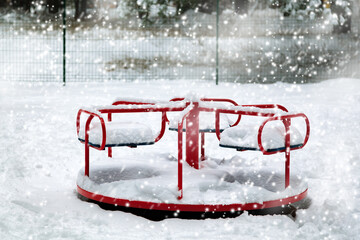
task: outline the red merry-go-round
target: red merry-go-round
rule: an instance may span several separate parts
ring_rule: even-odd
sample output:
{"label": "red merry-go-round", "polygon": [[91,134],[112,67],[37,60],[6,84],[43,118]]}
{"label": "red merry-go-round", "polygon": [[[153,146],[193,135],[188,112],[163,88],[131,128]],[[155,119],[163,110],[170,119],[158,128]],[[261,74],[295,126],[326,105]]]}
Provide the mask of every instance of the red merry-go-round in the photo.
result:
{"label": "red merry-go-round", "polygon": [[[309,140],[310,126],[307,116],[302,113],[290,113],[283,105],[273,104],[241,105],[230,99],[208,98],[177,98],[161,102],[132,99],[118,99],[111,105],[79,109],[76,122],[78,138],[85,146],[85,167],[78,173],[77,190],[80,197],[109,207],[146,215],[150,218],[156,215],[187,217],[197,217],[237,215],[245,211],[257,213],[287,213],[299,207],[306,199],[308,187],[301,177],[290,174],[290,152],[304,147]],[[284,172],[268,165],[262,167],[246,166],[230,161],[218,161],[205,156],[205,133],[215,134],[222,149],[234,149],[238,151],[258,151],[265,155],[285,153]],[[166,129],[178,132],[173,142],[177,142],[177,157],[168,158],[161,155],[157,156],[155,151],[150,151],[152,161],[138,157],[113,159],[112,147],[127,147],[134,148],[144,145],[153,145],[163,139]],[[101,150],[107,149],[107,158],[90,164],[90,148]],[[161,114],[159,133],[155,133],[151,121],[146,120],[146,116],[151,113]],[[143,113],[141,121],[128,120],[128,115]],[[298,128],[291,123],[296,120],[302,122],[302,129]],[[113,119],[115,115],[120,115],[120,121]]]}

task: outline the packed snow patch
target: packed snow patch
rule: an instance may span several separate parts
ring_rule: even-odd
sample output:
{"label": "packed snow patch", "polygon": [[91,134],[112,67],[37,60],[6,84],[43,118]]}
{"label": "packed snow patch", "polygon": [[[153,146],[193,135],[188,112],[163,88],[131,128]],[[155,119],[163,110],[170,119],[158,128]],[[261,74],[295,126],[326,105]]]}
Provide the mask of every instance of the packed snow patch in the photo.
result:
{"label": "packed snow patch", "polygon": [[206,204],[259,203],[293,196],[304,192],[307,188],[307,184],[294,174],[290,181],[290,187],[285,190],[284,173],[283,168],[278,169],[257,167],[235,168],[233,166],[232,159],[227,160],[227,164],[217,163],[209,158],[200,170],[195,170],[186,165],[184,169],[184,184],[183,188],[184,196],[182,200],[178,201],[177,180],[177,162],[173,161],[169,161],[169,158],[155,155],[156,163],[151,164],[147,163],[146,158],[142,161],[129,158],[121,159],[102,159],[90,165],[90,170],[89,177],[85,176],[84,169],[79,170],[77,185],[87,191],[113,198],[161,203],[186,204]]}
{"label": "packed snow patch", "polygon": [[[105,141],[106,146],[109,145],[115,145],[138,144],[153,143],[155,139],[152,129],[148,126],[142,123],[132,122],[106,122],[105,125],[106,140]],[[89,130],[89,143],[93,145],[100,146],[102,142],[103,138],[102,127],[99,122],[94,122]],[[83,124],[79,132],[79,140],[85,141],[85,124]]]}

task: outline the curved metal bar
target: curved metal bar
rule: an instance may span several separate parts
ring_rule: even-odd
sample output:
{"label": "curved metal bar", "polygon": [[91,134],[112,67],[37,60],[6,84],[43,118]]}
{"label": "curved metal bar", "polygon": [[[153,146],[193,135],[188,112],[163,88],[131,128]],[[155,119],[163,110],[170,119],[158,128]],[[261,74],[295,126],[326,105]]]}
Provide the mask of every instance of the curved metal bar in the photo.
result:
{"label": "curved metal bar", "polygon": [[[200,101],[209,102],[227,102],[233,104],[235,106],[239,106],[234,100],[222,98],[200,98]],[[241,119],[241,114],[239,114],[237,120],[229,127],[237,126]],[[185,100],[185,98],[174,98],[169,101],[181,101]]]}
{"label": "curved metal bar", "polygon": [[185,118],[189,115],[191,111],[188,111],[188,112],[184,114],[181,120],[178,124],[178,167],[178,190],[180,193],[179,197],[178,195],[178,200],[181,200],[183,197],[183,133],[182,128],[183,130],[183,125]]}
{"label": "curved metal bar", "polygon": [[[220,113],[237,114],[239,114],[239,116],[244,115],[255,116],[268,117],[272,117],[276,114],[261,114],[253,112],[248,112],[232,110],[224,109],[216,109],[215,112],[215,130],[218,140],[220,140]],[[243,105],[246,106],[261,106],[264,108],[270,108],[270,106],[274,107],[275,106],[280,106],[282,105],[270,104],[265,104],[261,105]],[[235,124],[230,127],[237,125]],[[287,110],[286,111],[288,110],[284,107],[283,108]]]}
{"label": "curved metal bar", "polygon": [[[112,147],[108,147],[108,157],[111,158],[112,158]],[[112,114],[110,113],[108,113],[108,122],[111,122],[112,120]]]}
{"label": "curved metal bar", "polygon": [[[159,135],[155,138],[155,142],[158,142],[163,136],[165,132],[166,128],[166,122],[169,122],[168,117],[167,119],[166,111],[162,111],[162,115],[161,128]],[[123,100],[117,100],[119,101],[115,101],[112,105],[149,105],[155,105],[155,103],[151,102],[138,102]],[[108,113],[108,118],[110,122],[111,120],[112,113]]]}
{"label": "curved metal bar", "polygon": [[178,189],[179,193],[178,200],[181,200],[183,197],[183,158],[183,146],[182,148],[183,142],[183,130],[182,132],[183,124],[183,119],[178,125]]}
{"label": "curved metal bar", "polygon": [[105,148],[106,140],[106,131],[105,122],[102,116],[98,114],[87,110],[81,109],[78,111],[76,124],[77,126],[77,135],[79,135],[80,127],[80,118],[82,113],[85,113],[90,115],[88,119],[87,120],[85,127],[85,141],[88,136],[89,127],[91,122],[94,117],[98,117],[100,121],[102,129],[102,136],[103,136],[101,145],[99,148],[94,146],[89,146],[91,147],[99,150],[103,150]]}
{"label": "curved metal bar", "polygon": [[[235,106],[239,106],[238,105],[235,101],[230,99],[214,98],[202,98],[199,100],[203,101],[216,102],[226,102],[231,103]],[[241,114],[239,114],[237,120],[229,127],[232,127],[238,125],[241,119]]]}
{"label": "curved metal bar", "polygon": [[[238,106],[238,105],[234,100],[222,98],[200,98],[200,101],[215,102],[228,102],[234,104],[232,105]],[[169,101],[182,101],[186,99],[183,97],[177,97],[179,98],[174,98]]]}
{"label": "curved metal bar", "polygon": [[113,101],[112,105],[155,105],[155,103],[153,102],[139,102],[124,100],[118,100],[114,102]]}
{"label": "curved metal bar", "polygon": [[234,210],[238,211],[259,210],[265,210],[270,208],[279,207],[289,204],[294,203],[306,198],[308,190],[307,188],[301,193],[274,200],[265,201],[261,203],[257,202],[247,203],[216,204],[207,204],[199,203],[195,204],[177,203],[168,203],[148,202],[144,201],[115,198],[104,195],[99,194],[95,192],[90,192],[84,189],[79,185],[77,185],[77,190],[79,194],[87,198],[97,202],[111,204],[111,205],[136,208],[142,210],[146,209],[151,210],[159,210],[177,212],[181,211],[182,212],[233,212]]}
{"label": "curved metal bar", "polygon": [[236,106],[238,106],[238,105],[234,100],[222,98],[201,98],[200,101],[215,102],[226,102],[231,103]]}
{"label": "curved metal bar", "polygon": [[[244,107],[254,107],[267,109],[270,108],[276,108],[286,112],[288,112],[288,109],[285,107],[279,104],[256,104],[252,105],[241,105]],[[289,125],[291,125],[291,121],[290,119],[286,121],[290,122],[289,123]]]}
{"label": "curved metal bar", "polygon": [[[309,138],[310,132],[310,124],[308,119],[306,115],[302,113],[298,113],[300,114],[285,115],[278,117],[274,117],[270,118],[263,122],[259,129],[258,134],[258,143],[260,150],[264,153],[262,154],[267,155],[274,154],[280,152],[285,152],[285,188],[289,187],[290,183],[290,151],[303,148],[306,144]],[[285,127],[285,148],[286,149],[273,152],[269,152],[264,149],[261,138],[263,129],[266,124],[271,121],[275,121],[280,119],[283,123]],[[296,118],[299,117],[303,117],[305,120],[307,128],[306,135],[303,144],[299,147],[297,147],[291,148],[290,127],[290,119],[292,118]]]}
{"label": "curved metal bar", "polygon": [[220,130],[220,113],[217,109],[215,112],[215,129],[216,135],[218,139],[219,141],[220,139],[220,133],[221,135]]}
{"label": "curved metal bar", "polygon": [[[90,155],[89,147],[92,147],[99,150],[103,150],[105,148],[106,140],[106,132],[105,123],[102,117],[99,115],[95,113],[88,111],[80,109],[78,113],[77,125],[77,129],[81,128],[80,127],[80,116],[82,112],[86,113],[90,115],[87,120],[85,126],[85,176],[89,176],[89,171],[90,159],[89,155]],[[89,145],[89,136],[90,124],[92,120],[95,116],[99,118],[101,123],[102,129],[102,143],[100,147],[99,148],[92,146]]]}
{"label": "curved metal bar", "polygon": [[[153,103],[147,102],[138,102],[123,100],[118,100],[114,102],[111,104],[115,106],[118,105],[155,105],[155,103],[151,102]],[[112,113],[108,113],[108,120],[111,121],[112,117]]]}
{"label": "curved metal bar", "polygon": [[186,99],[184,98],[173,98],[169,101],[173,102],[171,101],[182,101]]}
{"label": "curved metal bar", "polygon": [[277,108],[286,112],[288,112],[287,108],[279,104],[257,104],[253,105],[240,105],[243,107],[251,107],[266,108]]}
{"label": "curved metal bar", "polygon": [[159,135],[155,138],[155,142],[158,142],[163,136],[165,132],[166,128],[166,124],[168,120],[167,119],[166,112],[164,111],[162,112],[162,116],[161,129]]}
{"label": "curved metal bar", "polygon": [[90,123],[92,120],[94,116],[92,115],[90,115],[87,120],[86,122],[85,129],[85,176],[89,176],[90,160],[90,154],[89,147],[90,147],[88,143],[89,143],[89,133],[88,135]]}
{"label": "curved metal bar", "polygon": [[285,166],[285,188],[287,188],[290,184],[290,155],[291,147],[290,128],[290,121],[291,120],[287,119],[282,120],[282,121],[285,127]]}
{"label": "curved metal bar", "polygon": [[[303,148],[306,144],[308,141],[310,134],[310,124],[309,120],[306,115],[302,113],[297,113],[299,114],[284,115],[277,117],[271,117],[267,119],[263,122],[259,128],[257,137],[259,148],[263,153],[265,155],[269,155],[277,153],[286,151],[286,149],[272,152],[268,152],[268,151],[264,149],[261,138],[264,127],[267,123],[271,121],[282,120],[288,121],[289,120],[292,118],[303,117],[306,123],[306,129],[307,127],[306,134],[304,141],[302,145],[298,147],[290,148],[290,150],[294,150]],[[285,121],[284,124],[285,126]]]}

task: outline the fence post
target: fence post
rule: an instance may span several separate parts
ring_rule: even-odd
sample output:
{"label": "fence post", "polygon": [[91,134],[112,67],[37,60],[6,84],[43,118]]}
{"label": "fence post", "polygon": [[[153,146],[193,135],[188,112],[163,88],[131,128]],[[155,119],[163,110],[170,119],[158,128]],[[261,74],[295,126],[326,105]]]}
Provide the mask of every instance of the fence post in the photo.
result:
{"label": "fence post", "polygon": [[217,0],[216,5],[216,85],[218,85],[219,77],[219,49],[218,45],[219,31],[219,0]]}
{"label": "fence post", "polygon": [[67,29],[66,22],[66,0],[63,0],[63,33],[63,86],[67,85],[66,84],[66,27]]}

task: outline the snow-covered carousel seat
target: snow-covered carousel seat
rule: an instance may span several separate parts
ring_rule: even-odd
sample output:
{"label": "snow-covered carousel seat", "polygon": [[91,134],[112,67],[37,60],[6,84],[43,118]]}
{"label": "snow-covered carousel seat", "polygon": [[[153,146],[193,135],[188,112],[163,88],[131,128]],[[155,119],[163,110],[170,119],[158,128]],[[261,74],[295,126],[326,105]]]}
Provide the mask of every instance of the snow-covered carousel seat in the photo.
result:
{"label": "snow-covered carousel seat", "polygon": [[[199,115],[199,132],[208,133],[214,133],[216,132],[215,127],[215,114],[211,112],[200,112]],[[224,114],[220,115],[220,132],[225,131],[223,130],[230,127],[232,123],[228,116]],[[178,122],[171,119],[169,119],[170,121],[169,126],[169,130],[176,131],[178,131]],[[186,130],[186,121],[185,119],[183,126],[183,132],[187,131]]]}
{"label": "snow-covered carousel seat", "polygon": [[[134,147],[138,145],[149,145],[155,143],[155,137],[151,128],[147,125],[142,123],[136,122],[106,122],[106,140],[105,147],[127,146]],[[95,147],[100,147],[102,142],[102,127],[100,123],[96,122],[92,124],[89,130],[89,145]],[[81,127],[79,133],[78,138],[81,142],[85,142],[85,127]]]}
{"label": "snow-covered carousel seat", "polygon": [[[257,122],[249,123],[240,123],[236,126],[225,129],[220,136],[220,141],[219,146],[229,148],[234,148],[239,151],[248,150],[260,151],[258,139],[258,131],[260,126]],[[264,127],[261,137],[261,141],[262,145],[267,152],[276,152],[280,151],[285,150],[285,136],[286,134],[284,124],[281,122],[274,122],[270,125]],[[304,142],[304,138],[298,129],[294,126],[290,126],[290,148],[298,148],[302,146]]]}

